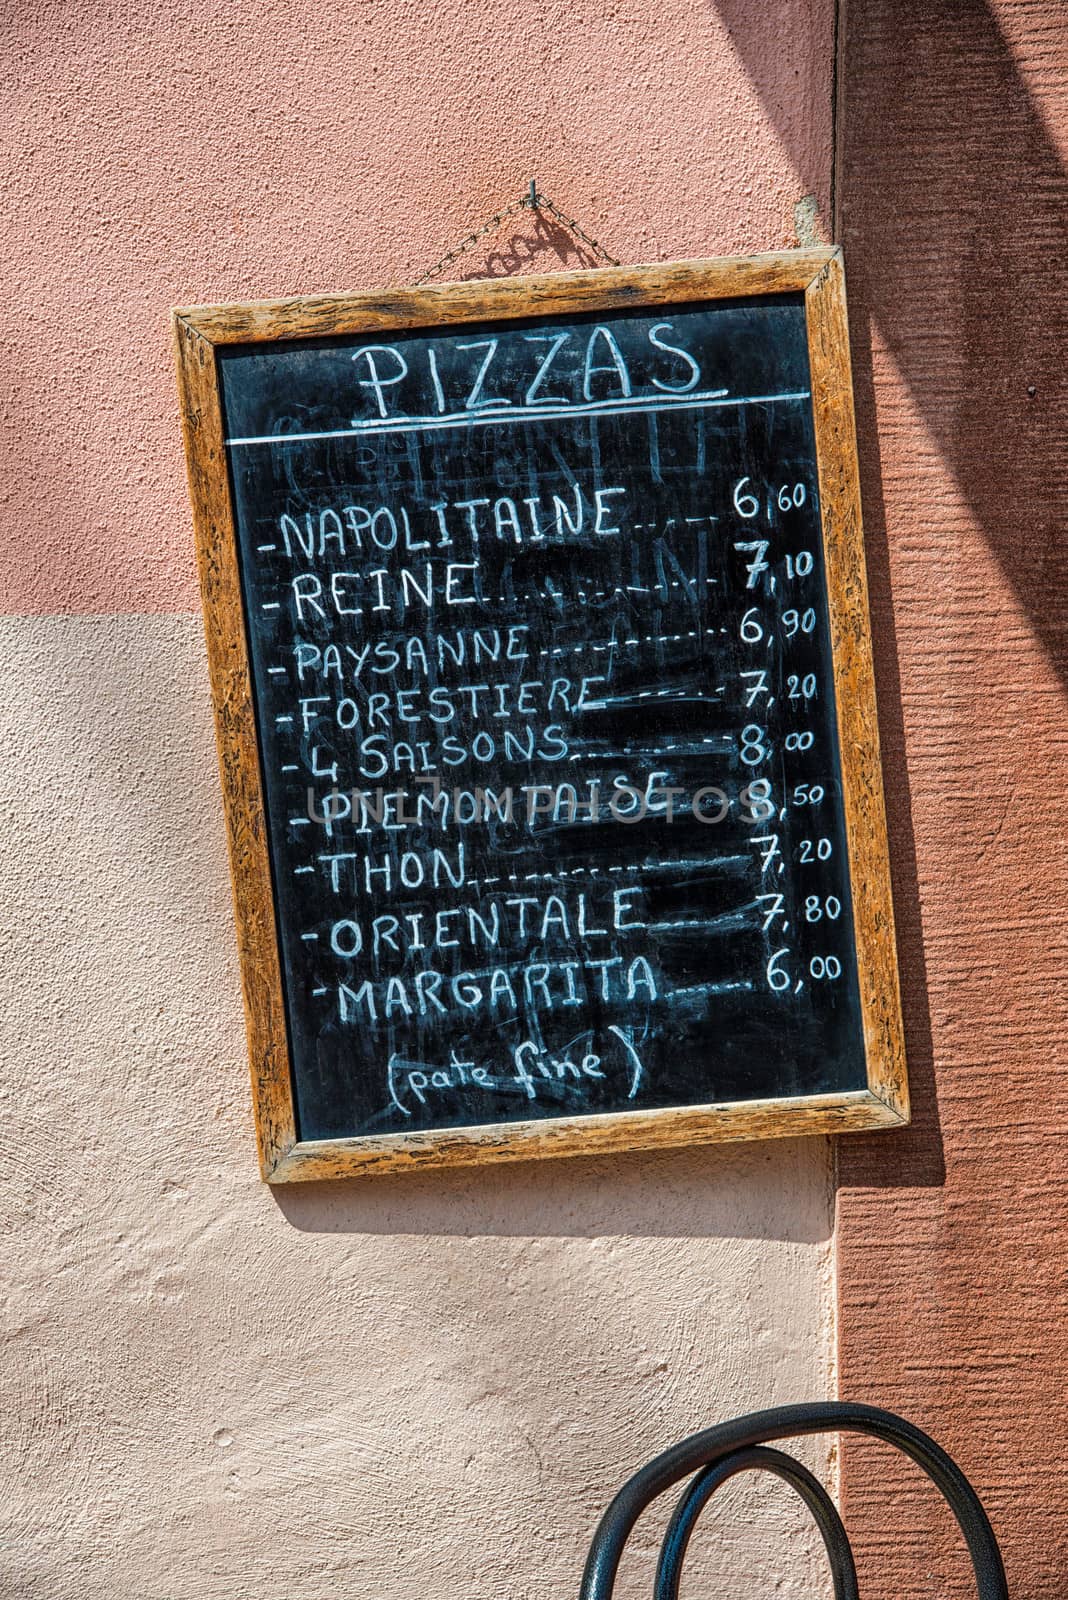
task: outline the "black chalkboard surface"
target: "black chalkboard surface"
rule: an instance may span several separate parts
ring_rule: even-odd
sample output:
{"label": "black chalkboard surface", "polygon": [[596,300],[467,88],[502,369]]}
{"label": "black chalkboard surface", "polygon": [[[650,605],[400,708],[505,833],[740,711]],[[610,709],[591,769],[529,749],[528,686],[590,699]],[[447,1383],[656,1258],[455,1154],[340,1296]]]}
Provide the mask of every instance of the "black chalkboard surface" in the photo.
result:
{"label": "black chalkboard surface", "polygon": [[[378,302],[362,323],[310,334],[215,340],[214,371],[233,570],[239,594],[281,1004],[274,1026],[290,1087],[289,1177],[406,1161],[588,1147],[587,1133],[640,1144],[765,1131],[768,1102],[858,1126],[903,1119],[902,1093],[873,1090],[872,989],[887,980],[862,935],[873,913],[890,921],[876,747],[843,770],[843,695],[861,698],[870,748],[870,658],[854,641],[848,678],[834,649],[858,579],[841,584],[824,500],[843,491],[819,431],[826,352],[813,339],[811,252],[807,280],[763,293],[705,280],[604,305],[543,279],[537,304],[487,285],[477,314],[436,320],[433,292],[411,295],[391,327]],[[883,871],[858,904],[857,851]],[[897,1029],[896,981],[873,1005]]]}

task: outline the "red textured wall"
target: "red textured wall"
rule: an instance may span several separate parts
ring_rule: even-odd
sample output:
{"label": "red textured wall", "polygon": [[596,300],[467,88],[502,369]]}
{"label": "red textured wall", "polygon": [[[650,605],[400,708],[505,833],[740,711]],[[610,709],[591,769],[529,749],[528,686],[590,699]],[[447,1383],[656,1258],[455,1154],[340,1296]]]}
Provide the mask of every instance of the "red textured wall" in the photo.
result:
{"label": "red textured wall", "polygon": [[[907,1135],[841,1143],[838,1218],[840,1392],[903,1411],[945,1443],[976,1481],[1004,1546],[1013,1600],[1062,1600],[1068,1589],[1068,1089],[1065,1053],[1068,892],[1065,719],[1068,474],[1068,15],[1061,0],[987,6],[976,0],[850,0],[845,21],[838,196],[849,283],[887,780],[916,1122]],[[974,1595],[954,1528],[911,1468],[896,1470],[879,1451],[854,1444],[845,1453],[846,1510],[866,1545],[870,1600]]]}

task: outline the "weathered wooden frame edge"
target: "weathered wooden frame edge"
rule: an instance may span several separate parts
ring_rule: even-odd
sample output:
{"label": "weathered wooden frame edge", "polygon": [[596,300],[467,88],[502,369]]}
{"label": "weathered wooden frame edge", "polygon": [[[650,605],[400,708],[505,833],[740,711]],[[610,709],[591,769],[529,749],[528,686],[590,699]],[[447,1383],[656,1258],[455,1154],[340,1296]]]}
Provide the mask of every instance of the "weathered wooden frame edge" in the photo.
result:
{"label": "weathered wooden frame edge", "polygon": [[[420,1168],[895,1127],[908,1123],[909,1105],[877,724],[841,250],[829,247],[810,250],[331,296],[175,309],[173,333],[229,847],[260,1170],[265,1180],[278,1183]],[[774,293],[805,294],[841,760],[868,1082],[868,1089],[840,1094],[608,1114],[327,1141],[298,1141],[262,787],[215,351],[219,346],[477,321]]]}
{"label": "weathered wooden frame edge", "polygon": [[869,1089],[907,1123],[910,1109],[879,734],[853,401],[847,306],[842,253],[837,249],[815,275],[805,290],[812,396],[846,830],[847,835],[859,985]]}

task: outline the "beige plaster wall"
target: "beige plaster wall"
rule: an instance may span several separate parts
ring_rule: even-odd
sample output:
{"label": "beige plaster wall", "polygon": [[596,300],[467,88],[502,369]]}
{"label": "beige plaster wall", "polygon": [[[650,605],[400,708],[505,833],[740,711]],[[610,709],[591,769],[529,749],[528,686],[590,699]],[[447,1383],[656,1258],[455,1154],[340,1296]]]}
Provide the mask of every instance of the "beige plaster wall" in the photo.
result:
{"label": "beige plaster wall", "polygon": [[[199,617],[121,617],[11,619],[0,625],[3,664],[0,870],[4,1151],[0,1168],[6,1290],[0,1320],[0,1590],[7,1600],[294,1599],[573,1595],[590,1534],[610,1494],[645,1457],[697,1427],[749,1407],[830,1393],[828,1164],[822,1141],[588,1163],[540,1163],[505,1171],[270,1191],[256,1177],[238,983]],[[746,1488],[742,1524],[701,1535],[692,1570],[704,1593],[810,1597],[821,1565],[802,1513],[781,1492]]]}

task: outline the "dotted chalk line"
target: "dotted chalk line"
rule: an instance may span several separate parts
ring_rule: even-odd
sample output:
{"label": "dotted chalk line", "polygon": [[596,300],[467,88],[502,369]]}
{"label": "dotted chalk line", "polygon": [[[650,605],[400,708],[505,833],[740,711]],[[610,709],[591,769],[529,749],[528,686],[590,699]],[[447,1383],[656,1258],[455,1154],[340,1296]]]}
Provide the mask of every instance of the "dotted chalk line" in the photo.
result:
{"label": "dotted chalk line", "polygon": [[634,649],[639,648],[644,644],[673,644],[713,637],[728,630],[724,627],[717,629],[694,630],[673,634],[650,634],[634,636],[604,644],[596,644],[589,641],[583,641],[572,645],[541,648],[537,653],[542,657],[556,658],[568,655],[577,655],[587,652],[602,654],[623,648]]}

